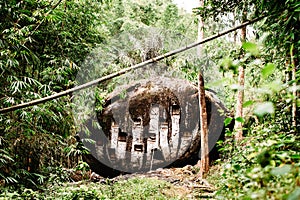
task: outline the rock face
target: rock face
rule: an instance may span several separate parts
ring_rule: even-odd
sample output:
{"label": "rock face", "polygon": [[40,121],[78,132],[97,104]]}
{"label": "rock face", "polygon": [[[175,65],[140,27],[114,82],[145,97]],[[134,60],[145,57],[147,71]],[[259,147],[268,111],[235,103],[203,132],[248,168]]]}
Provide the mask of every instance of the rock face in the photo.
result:
{"label": "rock face", "polygon": [[[99,134],[95,133],[91,136],[96,142],[94,146],[90,146],[91,151],[91,155],[86,156],[86,160],[90,165],[93,171],[101,175],[112,176],[122,172],[130,172],[147,171],[162,167],[179,165],[190,162],[191,160],[199,158],[198,154],[200,147],[199,115],[198,92],[197,88],[187,81],[179,79],[161,78],[144,80],[128,85],[115,91],[109,96],[102,112],[96,114],[103,131]],[[212,92],[206,91],[206,99],[208,116],[209,134],[209,147],[211,151],[222,133],[224,117],[221,113],[226,113],[226,109]]]}

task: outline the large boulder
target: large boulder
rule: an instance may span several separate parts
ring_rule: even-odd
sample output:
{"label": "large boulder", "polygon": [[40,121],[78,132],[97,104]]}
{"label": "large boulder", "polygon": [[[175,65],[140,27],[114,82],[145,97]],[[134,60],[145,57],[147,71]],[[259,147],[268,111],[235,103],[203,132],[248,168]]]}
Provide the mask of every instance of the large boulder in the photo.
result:
{"label": "large boulder", "polygon": [[[109,95],[102,111],[96,114],[103,131],[92,133],[91,138],[95,140],[95,144],[90,146],[91,154],[84,157],[90,165],[93,171],[103,176],[114,176],[124,172],[128,173],[140,171],[147,171],[161,167],[183,165],[199,159],[200,141],[198,91],[196,87],[186,80],[159,77],[140,81],[119,88]],[[227,110],[213,92],[206,91],[206,100],[208,117],[209,137],[209,149],[212,150],[222,133],[224,120]]]}

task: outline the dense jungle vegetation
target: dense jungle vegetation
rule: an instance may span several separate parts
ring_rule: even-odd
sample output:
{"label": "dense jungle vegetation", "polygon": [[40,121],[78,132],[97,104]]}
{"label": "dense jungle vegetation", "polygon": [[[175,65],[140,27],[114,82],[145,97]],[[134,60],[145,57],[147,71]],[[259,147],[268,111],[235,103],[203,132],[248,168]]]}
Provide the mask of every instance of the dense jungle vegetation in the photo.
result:
{"label": "dense jungle vegetation", "polygon": [[[241,37],[242,31],[237,31],[204,44],[201,56],[197,55],[196,50],[190,50],[159,62],[157,68],[147,67],[106,82],[93,89],[97,100],[96,110],[100,110],[107,94],[117,87],[130,81],[155,75],[184,78],[196,84],[199,70],[203,72],[207,89],[213,89],[234,116],[239,91],[243,91],[243,115],[225,119],[225,126],[233,120],[242,125],[242,129],[226,130],[226,140],[217,142],[220,149],[220,159],[214,161],[206,178],[216,189],[214,199],[284,199],[295,200],[300,198],[300,173],[299,98],[300,2],[296,0],[276,0],[272,1],[256,0],[216,0],[204,1],[204,6],[194,9],[194,13],[187,13],[179,8],[170,0],[10,0],[1,0],[0,5],[0,109],[48,96],[71,88],[81,83],[112,73],[188,44],[197,40],[199,16],[204,22],[203,32],[206,37],[256,17],[267,16],[261,20],[247,27],[245,39]],[[106,184],[92,183],[89,179],[89,165],[83,161],[82,155],[89,152],[76,139],[77,132],[88,132],[87,128],[80,123],[74,121],[74,110],[78,105],[74,103],[72,94],[40,104],[0,114],[0,199],[164,199],[180,199],[186,197],[176,194],[177,189],[168,182],[150,179],[131,179],[127,181],[113,183],[107,180]],[[240,86],[239,77],[240,69],[244,70],[244,85]],[[74,183],[74,173],[79,171],[82,182]],[[89,110],[81,110],[80,120],[86,120]],[[240,130],[243,138],[234,137]]]}

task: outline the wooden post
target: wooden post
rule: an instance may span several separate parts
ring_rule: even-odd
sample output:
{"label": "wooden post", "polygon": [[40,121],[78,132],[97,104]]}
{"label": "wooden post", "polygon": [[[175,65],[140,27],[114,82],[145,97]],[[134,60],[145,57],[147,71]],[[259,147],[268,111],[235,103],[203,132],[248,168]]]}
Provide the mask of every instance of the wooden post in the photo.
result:
{"label": "wooden post", "polygon": [[209,157],[208,138],[207,118],[206,104],[205,97],[204,81],[201,72],[199,72],[198,79],[198,84],[199,106],[200,114],[201,138],[201,156],[199,177],[201,178],[208,172],[209,168]]}

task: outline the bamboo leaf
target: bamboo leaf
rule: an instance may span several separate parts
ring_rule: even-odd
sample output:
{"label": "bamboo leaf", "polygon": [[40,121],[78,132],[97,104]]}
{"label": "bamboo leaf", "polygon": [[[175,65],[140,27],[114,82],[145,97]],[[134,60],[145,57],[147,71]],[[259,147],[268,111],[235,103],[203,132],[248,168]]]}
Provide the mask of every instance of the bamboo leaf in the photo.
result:
{"label": "bamboo leaf", "polygon": [[253,55],[254,56],[258,56],[259,54],[259,49],[257,44],[249,42],[245,42],[244,44],[243,42],[242,48],[246,51]]}
{"label": "bamboo leaf", "polygon": [[254,101],[250,100],[243,103],[243,105],[244,109],[246,107],[248,107],[254,104]]}
{"label": "bamboo leaf", "polygon": [[245,122],[244,118],[240,117],[238,117],[235,119],[237,122],[244,123]]}
{"label": "bamboo leaf", "polygon": [[224,121],[224,125],[227,126],[231,123],[232,119],[233,118],[228,117],[230,118],[226,118]]}
{"label": "bamboo leaf", "polygon": [[271,63],[267,63],[269,64],[266,64],[264,68],[263,68],[261,72],[264,79],[268,77],[269,75],[273,74],[273,73],[275,70],[275,64]]}

